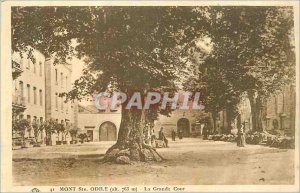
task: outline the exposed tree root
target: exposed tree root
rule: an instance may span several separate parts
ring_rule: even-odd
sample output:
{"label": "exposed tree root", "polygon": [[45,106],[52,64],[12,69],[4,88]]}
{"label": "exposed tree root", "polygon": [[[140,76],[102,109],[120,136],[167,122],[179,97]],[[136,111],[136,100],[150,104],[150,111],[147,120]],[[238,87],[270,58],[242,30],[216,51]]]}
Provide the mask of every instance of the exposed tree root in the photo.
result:
{"label": "exposed tree root", "polygon": [[160,160],[156,158],[156,154],[161,160],[167,160],[161,156],[156,150],[156,149],[149,145],[145,143],[143,143],[143,148],[145,148],[149,150],[152,154],[155,160],[156,161],[160,161]]}
{"label": "exposed tree root", "polygon": [[156,149],[151,146],[147,144],[143,143],[140,145],[136,144],[138,143],[133,143],[132,145],[128,145],[128,143],[118,143],[118,142],[108,149],[102,161],[102,163],[113,162],[111,163],[126,164],[130,164],[132,160],[133,161],[141,161],[146,162],[153,161],[160,162],[166,160],[166,159],[157,152]]}

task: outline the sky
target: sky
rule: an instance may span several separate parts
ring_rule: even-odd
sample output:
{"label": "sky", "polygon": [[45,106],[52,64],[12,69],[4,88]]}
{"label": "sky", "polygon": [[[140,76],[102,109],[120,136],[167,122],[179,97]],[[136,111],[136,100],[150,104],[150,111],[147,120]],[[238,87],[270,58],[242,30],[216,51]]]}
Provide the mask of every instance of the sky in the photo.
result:
{"label": "sky", "polygon": [[72,60],[69,61],[70,64],[72,64],[72,73],[71,80],[73,84],[75,81],[75,80],[79,79],[82,74],[82,71],[84,67],[84,61],[79,59],[75,57],[73,57]]}

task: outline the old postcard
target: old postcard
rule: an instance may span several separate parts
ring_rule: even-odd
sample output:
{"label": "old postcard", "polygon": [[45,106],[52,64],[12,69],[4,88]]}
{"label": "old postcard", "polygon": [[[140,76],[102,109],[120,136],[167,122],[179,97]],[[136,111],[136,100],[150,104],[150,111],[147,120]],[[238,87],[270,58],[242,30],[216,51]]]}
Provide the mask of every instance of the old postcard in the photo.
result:
{"label": "old postcard", "polygon": [[218,1],[27,1],[2,1],[1,6],[1,192],[266,192],[299,192],[299,1]]}

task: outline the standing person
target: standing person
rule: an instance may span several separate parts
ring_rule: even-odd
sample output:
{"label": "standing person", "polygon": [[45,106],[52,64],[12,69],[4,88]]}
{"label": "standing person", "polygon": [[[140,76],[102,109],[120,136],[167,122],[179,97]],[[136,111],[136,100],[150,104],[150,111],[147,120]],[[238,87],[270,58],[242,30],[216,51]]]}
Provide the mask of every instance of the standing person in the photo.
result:
{"label": "standing person", "polygon": [[207,140],[208,138],[208,128],[206,122],[203,128],[203,140]]}
{"label": "standing person", "polygon": [[176,131],[175,133],[174,127],[171,134],[172,134],[172,141],[175,141],[176,135]]}
{"label": "standing person", "polygon": [[183,138],[183,132],[181,128],[180,128],[178,132],[178,136],[180,140],[181,139]]}
{"label": "standing person", "polygon": [[156,135],[155,134],[154,129],[152,130],[151,139],[151,143],[152,147],[156,147],[156,142],[155,144],[156,139]]}
{"label": "standing person", "polygon": [[159,132],[159,138],[157,139],[162,140],[165,142],[167,148],[168,146],[168,141],[165,136],[163,131],[163,127],[162,126]]}
{"label": "standing person", "polygon": [[245,126],[245,122],[244,122],[241,127],[238,131],[237,136],[237,146],[240,147],[245,147],[246,142],[245,141],[244,130]]}

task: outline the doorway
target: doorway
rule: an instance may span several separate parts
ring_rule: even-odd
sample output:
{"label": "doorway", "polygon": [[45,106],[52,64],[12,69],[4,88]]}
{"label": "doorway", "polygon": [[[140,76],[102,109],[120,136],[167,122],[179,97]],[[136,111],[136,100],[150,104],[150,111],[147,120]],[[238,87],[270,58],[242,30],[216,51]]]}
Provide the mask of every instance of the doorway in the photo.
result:
{"label": "doorway", "polygon": [[189,137],[190,135],[190,123],[188,119],[186,118],[182,118],[178,120],[177,125],[177,133],[178,133],[182,132],[182,136],[185,137]]}
{"label": "doorway", "polygon": [[102,123],[99,128],[99,141],[116,141],[117,139],[117,130],[115,124],[111,122],[107,121],[107,122]]}

